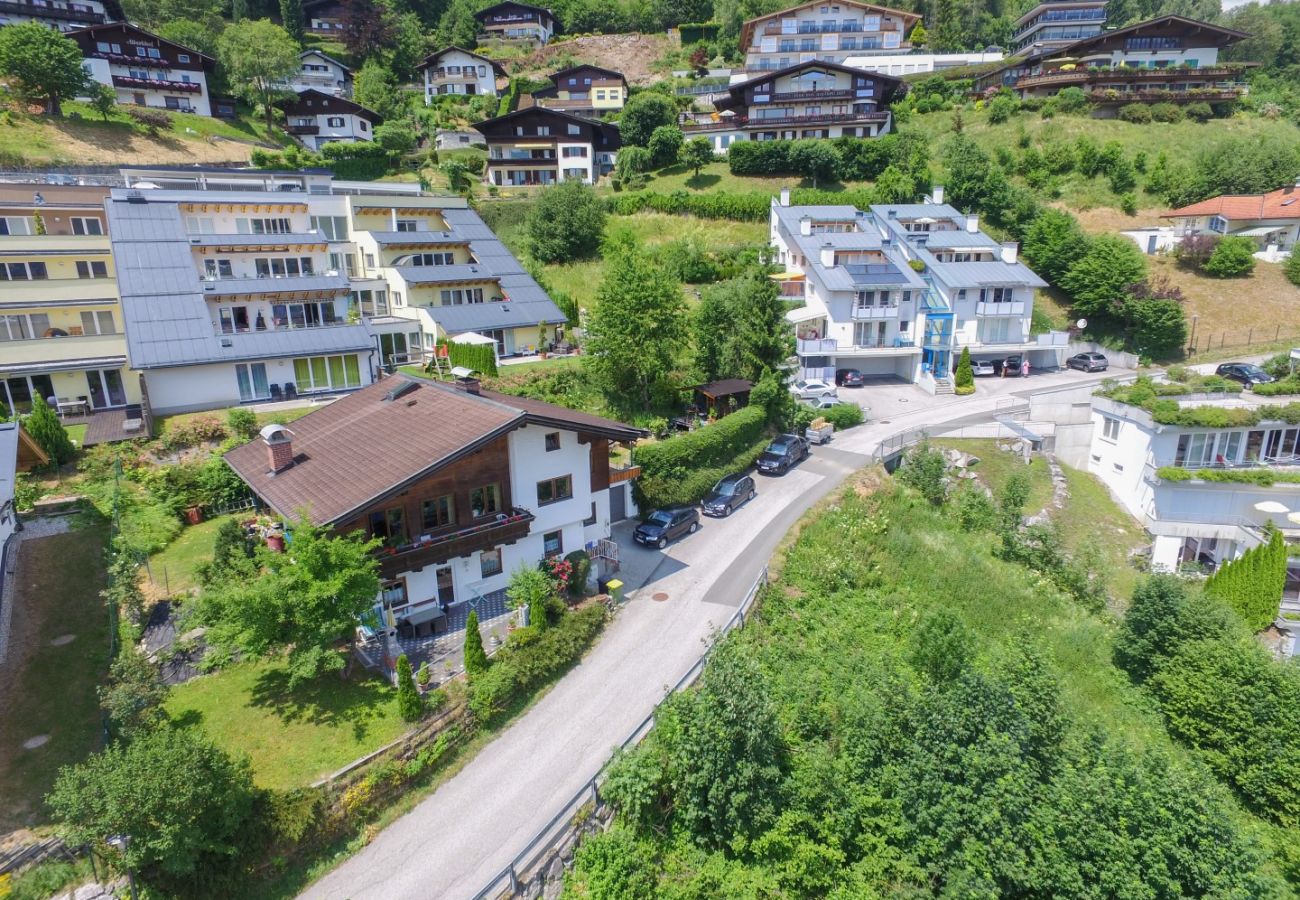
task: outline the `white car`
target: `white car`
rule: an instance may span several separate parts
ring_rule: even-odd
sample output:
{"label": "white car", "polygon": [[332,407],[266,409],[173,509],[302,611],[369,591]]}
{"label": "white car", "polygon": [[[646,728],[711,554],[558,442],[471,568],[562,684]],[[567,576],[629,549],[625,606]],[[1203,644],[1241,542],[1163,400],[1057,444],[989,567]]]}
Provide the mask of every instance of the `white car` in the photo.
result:
{"label": "white car", "polygon": [[971,364],[973,376],[993,376],[995,373],[995,368],[992,361],[984,360],[972,360]]}
{"label": "white car", "polygon": [[837,397],[837,390],[833,383],[816,380],[796,380],[790,385],[789,389],[797,398],[805,400],[821,398],[832,398]]}
{"label": "white car", "polygon": [[829,409],[838,405],[839,402],[836,396],[820,396],[809,399],[808,398],[800,401],[814,409]]}

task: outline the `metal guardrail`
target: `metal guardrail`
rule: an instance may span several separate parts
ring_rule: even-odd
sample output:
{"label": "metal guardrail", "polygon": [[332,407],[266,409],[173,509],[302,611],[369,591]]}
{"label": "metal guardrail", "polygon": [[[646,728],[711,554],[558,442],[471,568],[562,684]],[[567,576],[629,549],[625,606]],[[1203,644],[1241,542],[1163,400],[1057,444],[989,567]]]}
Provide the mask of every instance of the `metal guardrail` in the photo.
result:
{"label": "metal guardrail", "polygon": [[[599,786],[604,780],[609,763],[608,759],[598,773],[579,789],[556,815],[540,829],[519,854],[474,896],[474,900],[516,895],[526,877],[548,853],[569,836],[569,825],[580,810],[589,804],[600,803]],[[747,614],[768,577],[768,567],[764,566],[733,615],[719,631],[700,658],[665,695],[665,699],[690,686],[698,679],[719,639],[736,627],[743,627]],[[661,700],[654,710],[617,746],[620,751],[636,745],[653,727]]]}

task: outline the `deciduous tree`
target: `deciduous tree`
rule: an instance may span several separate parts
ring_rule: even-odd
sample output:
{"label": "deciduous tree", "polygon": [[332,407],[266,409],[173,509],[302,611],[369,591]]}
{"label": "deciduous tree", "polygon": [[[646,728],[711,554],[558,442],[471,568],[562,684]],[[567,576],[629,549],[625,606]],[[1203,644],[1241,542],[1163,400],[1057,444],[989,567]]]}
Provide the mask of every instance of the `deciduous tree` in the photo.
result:
{"label": "deciduous tree", "polygon": [[1145,279],[1146,265],[1142,253],[1130,239],[1116,235],[1100,235],[1089,240],[1085,253],[1072,264],[1059,281],[1060,286],[1072,296],[1074,312],[1083,316],[1113,314],[1112,305],[1128,297],[1126,288]]}
{"label": "deciduous tree", "polygon": [[655,129],[662,126],[675,124],[677,119],[677,108],[672,99],[664,94],[653,91],[644,91],[633,96],[627,101],[619,117],[620,136],[625,145],[648,146]]}
{"label": "deciduous tree", "polygon": [[61,101],[76,95],[87,87],[88,77],[82,65],[82,54],[77,44],[57,30],[35,21],[6,26],[0,30],[0,74],[8,80],[10,87],[26,100],[43,103],[47,115],[61,115]]}
{"label": "deciduous tree", "polygon": [[541,191],[527,217],[526,228],[531,256],[544,263],[566,262],[592,255],[599,249],[604,230],[606,215],[604,208],[591,187],[576,179],[569,179]]}
{"label": "deciduous tree", "polygon": [[674,124],[658,126],[652,133],[647,146],[650,152],[654,166],[663,167],[676,162],[683,145],[683,135],[681,129]]}
{"label": "deciduous tree", "polygon": [[714,154],[712,145],[706,137],[696,137],[684,143],[680,150],[678,159],[681,164],[691,169],[694,177],[698,178],[701,169],[714,160]]}
{"label": "deciduous tree", "polygon": [[1022,248],[1026,262],[1040,275],[1054,284],[1059,283],[1075,262],[1087,252],[1087,238],[1077,220],[1068,212],[1049,207],[1044,209],[1031,222],[1024,236]]}
{"label": "deciduous tree", "polygon": [[273,126],[276,101],[294,96],[284,85],[286,80],[299,69],[299,46],[284,29],[267,19],[240,21],[228,26],[218,40],[218,55],[233,89],[251,103],[260,105],[268,130]]}
{"label": "deciduous tree", "polygon": [[584,358],[588,369],[608,397],[624,401],[631,399],[644,410],[650,410],[652,390],[667,376],[683,346],[688,331],[686,306],[679,284],[664,275],[628,235],[620,235],[608,242],[605,247],[606,273],[597,291],[597,304],[589,320],[588,353]]}

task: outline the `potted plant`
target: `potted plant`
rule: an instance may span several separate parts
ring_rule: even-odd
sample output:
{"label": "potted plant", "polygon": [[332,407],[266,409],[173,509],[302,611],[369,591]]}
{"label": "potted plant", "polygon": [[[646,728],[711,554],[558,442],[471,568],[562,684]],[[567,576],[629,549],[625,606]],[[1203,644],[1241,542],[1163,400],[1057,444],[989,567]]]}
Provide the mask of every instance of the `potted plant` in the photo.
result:
{"label": "potted plant", "polygon": [[416,681],[418,686],[422,691],[428,688],[430,680],[430,671],[428,662],[424,661],[416,672]]}

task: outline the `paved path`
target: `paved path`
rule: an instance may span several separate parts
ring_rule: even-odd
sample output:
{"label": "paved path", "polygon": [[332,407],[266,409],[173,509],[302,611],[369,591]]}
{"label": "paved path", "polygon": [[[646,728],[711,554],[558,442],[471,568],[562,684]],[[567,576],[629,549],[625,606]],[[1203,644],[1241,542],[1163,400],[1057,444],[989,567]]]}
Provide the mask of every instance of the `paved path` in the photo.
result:
{"label": "paved path", "polygon": [[[867,464],[879,440],[911,427],[987,420],[1011,392],[1004,389],[964,398],[928,397],[917,389],[916,400],[842,435],[782,478],[756,477],[759,497],[727,520],[706,520],[701,531],[659,553],[620,539],[625,571],[641,585],[588,656],[538,703],[418,807],[380,833],[372,843],[306,890],[302,896],[316,900],[471,898],[495,876],[605,763],[614,747],[621,743],[697,660],[710,633],[727,621],[782,537],[806,510],[842,483],[851,472]],[[1019,392],[1102,379],[1072,373],[1018,382]],[[667,601],[652,600],[655,593],[667,593]]]}

